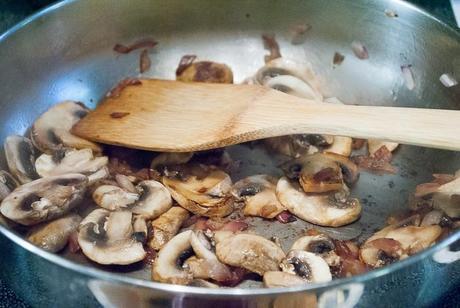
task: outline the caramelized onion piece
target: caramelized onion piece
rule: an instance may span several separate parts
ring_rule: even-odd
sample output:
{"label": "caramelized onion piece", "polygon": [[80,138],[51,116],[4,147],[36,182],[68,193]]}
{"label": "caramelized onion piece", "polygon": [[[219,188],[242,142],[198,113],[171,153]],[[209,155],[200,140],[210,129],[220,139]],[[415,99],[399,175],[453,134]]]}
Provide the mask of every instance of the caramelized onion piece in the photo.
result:
{"label": "caramelized onion piece", "polygon": [[275,34],[263,34],[262,37],[264,45],[264,48],[268,50],[270,55],[266,55],[264,59],[265,59],[266,64],[272,60],[277,58],[281,58],[281,55],[279,45],[275,38]]}

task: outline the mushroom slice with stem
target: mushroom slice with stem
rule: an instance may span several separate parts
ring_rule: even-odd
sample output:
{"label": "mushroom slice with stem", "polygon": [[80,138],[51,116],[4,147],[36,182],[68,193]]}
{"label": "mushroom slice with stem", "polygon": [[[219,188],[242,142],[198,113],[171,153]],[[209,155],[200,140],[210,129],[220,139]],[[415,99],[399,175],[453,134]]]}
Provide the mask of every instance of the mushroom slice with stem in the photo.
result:
{"label": "mushroom slice with stem", "polygon": [[146,243],[148,236],[148,229],[147,222],[144,217],[143,217],[139,215],[134,215],[133,222],[133,232],[134,230],[133,236],[136,240],[142,243]]}
{"label": "mushroom slice with stem", "polygon": [[263,278],[264,285],[269,288],[283,287],[287,287],[303,285],[308,283],[308,281],[294,274],[289,273],[281,271],[268,271],[264,273]]}
{"label": "mushroom slice with stem", "polygon": [[19,186],[19,184],[15,178],[9,173],[6,171],[0,170],[0,202]]}
{"label": "mushroom slice with stem", "polygon": [[302,136],[306,135],[287,135],[289,136],[284,136],[268,138],[264,140],[264,144],[266,145],[268,149],[277,153],[295,158],[304,155],[309,154],[313,154],[319,151],[317,147],[311,144]]}
{"label": "mushroom slice with stem", "polygon": [[338,266],[340,263],[340,257],[336,254],[335,249],[335,245],[331,238],[326,235],[322,234],[316,235],[310,235],[304,236],[296,240],[292,245],[291,250],[299,250],[311,252],[323,258],[327,262],[329,266]]}
{"label": "mushroom slice with stem", "polygon": [[34,122],[31,132],[31,138],[33,143],[39,150],[48,154],[52,153],[63,148],[71,148],[82,149],[87,148],[91,149],[96,153],[100,153],[101,149],[100,146],[94,143],[78,137],[70,133],[71,128],[90,111],[81,103],[70,101],[65,101],[52,107],[44,113]]}
{"label": "mushroom slice with stem", "polygon": [[24,184],[32,181],[40,177],[35,170],[35,152],[34,147],[32,143],[29,139],[22,136],[13,135],[6,138],[4,145],[5,155],[10,172],[18,179],[20,183]]}
{"label": "mushroom slice with stem", "polygon": [[156,250],[159,250],[176,235],[182,225],[190,216],[188,211],[182,207],[174,206],[150,223],[153,231],[153,236],[150,240],[148,246]]}
{"label": "mushroom slice with stem", "polygon": [[64,175],[49,177],[36,180],[23,185],[15,190],[3,200],[0,210],[4,216],[18,223],[25,225],[32,225],[59,217],[63,215],[79,204],[83,199],[87,186],[88,180],[86,176],[79,174],[67,174]]}
{"label": "mushroom slice with stem", "polygon": [[95,262],[102,264],[110,264],[125,265],[134,263],[143,260],[146,255],[141,242],[137,241],[134,235],[132,217],[132,213],[128,211],[121,211],[113,212],[103,209],[96,209],[87,216],[80,224],[78,236],[78,242],[85,256]]}
{"label": "mushroom slice with stem", "polygon": [[278,270],[278,265],[285,256],[285,254],[281,248],[273,242],[258,235],[246,234],[241,233],[231,236],[225,237],[222,241],[218,241],[216,247],[216,254],[218,258],[222,263],[233,266],[242,267],[250,271],[258,274],[262,276],[267,271],[274,271]]}
{"label": "mushroom slice with stem", "polygon": [[210,217],[222,217],[230,214],[233,210],[233,199],[230,194],[232,182],[228,174],[220,170],[213,166],[208,166],[197,164],[182,166],[174,166],[166,170],[166,175],[162,177],[163,184],[167,187],[171,194],[178,204],[195,214]]}
{"label": "mushroom slice with stem", "polygon": [[438,238],[442,232],[442,228],[437,225],[430,225],[428,226],[405,226],[393,228],[384,228],[385,232],[379,232],[367,240],[362,246],[359,251],[361,260],[367,264],[375,267],[379,267],[407,257],[431,246]]}
{"label": "mushroom slice with stem", "polygon": [[221,282],[232,280],[232,273],[227,265],[220,262],[215,254],[212,250],[212,245],[202,231],[198,231],[191,234],[191,245],[197,257],[190,257],[184,264],[188,267],[194,278],[211,279]]}
{"label": "mushroom slice with stem", "polygon": [[170,209],[172,205],[172,201],[171,194],[165,186],[159,182],[152,180],[147,180],[139,183],[136,187],[136,189],[139,195],[139,198],[130,209],[133,213],[141,216],[147,219],[154,219],[158,217]]}
{"label": "mushroom slice with stem", "polygon": [[92,149],[83,149],[79,150],[71,150],[65,151],[64,156],[61,158],[55,155],[43,154],[36,159],[35,166],[38,174],[42,177],[58,175],[70,173],[79,173],[89,175],[98,171],[108,164],[108,156],[94,157]]}
{"label": "mushroom slice with stem", "polygon": [[193,231],[189,230],[178,234],[165,244],[158,254],[158,256],[152,268],[152,279],[156,281],[168,283],[185,285],[192,281],[193,277],[191,273],[186,269],[183,268],[181,262],[184,256],[189,255],[192,249],[191,242],[191,236]]}
{"label": "mushroom slice with stem", "polygon": [[163,166],[173,165],[184,164],[190,161],[192,158],[194,154],[193,152],[185,153],[172,153],[169,152],[165,153],[161,153],[153,159],[151,163],[150,168],[156,170],[158,167]]}
{"label": "mushroom slice with stem", "polygon": [[229,66],[225,64],[208,61],[199,61],[191,64],[176,75],[176,79],[179,81],[190,82],[220,83],[224,83],[233,84],[233,75],[232,71]]}
{"label": "mushroom slice with stem", "polygon": [[113,211],[115,210],[126,209],[130,205],[134,204],[139,199],[139,195],[136,193],[132,193],[128,192],[117,186],[109,185],[101,185],[93,192],[92,196],[95,203],[103,208]]}
{"label": "mushroom slice with stem", "polygon": [[288,211],[300,218],[308,222],[322,226],[337,227],[351,223],[359,218],[362,208],[358,199],[349,198],[340,194],[306,194],[296,183],[289,181],[286,177],[282,177],[278,182],[276,192],[278,199]]}
{"label": "mushroom slice with stem", "polygon": [[[301,96],[305,98],[313,98],[322,101],[323,97],[319,89],[319,83],[314,72],[313,71],[310,64],[297,62],[283,57],[279,58],[273,59],[260,69],[259,69],[254,78],[254,83],[266,86],[270,79],[285,75],[295,77],[297,80],[289,79],[286,83],[286,80],[283,80],[287,87],[295,89],[297,94],[308,94],[311,96]],[[303,81],[306,84],[301,86],[300,88],[298,80]],[[280,80],[279,78],[276,84],[280,84]],[[310,90],[306,91],[306,87],[310,87]]]}
{"label": "mushroom slice with stem", "polygon": [[277,180],[271,176],[265,175],[254,175],[241,180],[234,184],[232,190],[232,194],[237,200],[241,200],[245,202],[244,213],[245,216],[259,216],[265,218],[271,219],[275,217],[285,209],[278,200],[276,194],[276,186]]}
{"label": "mushroom slice with stem", "polygon": [[439,209],[445,212],[448,217],[455,218],[460,218],[460,177],[456,174],[455,176],[445,175],[442,177],[449,178],[440,182],[442,175],[435,175],[435,181],[431,183],[427,183],[418,185],[415,193],[416,197],[421,197],[428,198],[431,194],[431,198],[433,202],[433,206],[435,209]]}
{"label": "mushroom slice with stem", "polygon": [[369,155],[373,155],[383,146],[385,146],[386,147],[388,151],[392,152],[400,145],[397,143],[384,141],[376,139],[368,139],[368,143],[367,141],[368,147]]}
{"label": "mushroom slice with stem", "polygon": [[324,259],[310,252],[299,250],[291,250],[283,260],[281,261],[280,266],[283,272],[284,272],[296,275],[310,283],[314,283],[327,282],[332,280],[332,277],[330,269],[328,265]]}
{"label": "mushroom slice with stem", "polygon": [[52,252],[57,252],[63,249],[67,244],[70,237],[72,233],[76,231],[82,219],[79,215],[75,214],[68,214],[68,215],[46,223],[37,226],[30,230],[27,240],[37,246],[45,250]]}
{"label": "mushroom slice with stem", "polygon": [[320,97],[316,91],[307,83],[300,79],[294,76],[290,75],[279,75],[268,79],[263,85],[287,94],[309,99],[315,99]]}

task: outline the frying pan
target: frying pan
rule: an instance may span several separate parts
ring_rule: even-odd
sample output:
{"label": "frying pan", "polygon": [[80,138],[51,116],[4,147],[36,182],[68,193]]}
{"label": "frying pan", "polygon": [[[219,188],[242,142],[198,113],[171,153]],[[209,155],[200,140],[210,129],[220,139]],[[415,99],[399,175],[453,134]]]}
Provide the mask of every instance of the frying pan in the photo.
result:
{"label": "frying pan", "polygon": [[[380,1],[360,0],[351,1],[293,0],[200,1],[160,0],[82,0],[60,2],[29,18],[0,37],[0,94],[0,141],[10,134],[24,134],[36,117],[54,104],[67,99],[81,101],[93,108],[112,85],[128,76],[138,76],[138,53],[118,56],[111,50],[115,43],[130,42],[138,38],[153,37],[160,42],[152,56],[153,67],[144,77],[172,79],[179,60],[184,54],[196,54],[201,58],[228,64],[233,70],[236,82],[240,82],[262,66],[265,52],[260,37],[262,33],[275,33],[284,57],[309,61],[321,79],[321,87],[325,96],[335,96],[348,103],[358,101],[368,105],[375,105],[459,109],[460,87],[445,88],[438,80],[441,74],[448,73],[460,79],[460,34],[432,16],[404,2],[385,0]],[[19,296],[35,306],[87,306],[99,303],[106,306],[198,306],[219,305],[223,307],[306,306],[312,299],[318,307],[389,306],[418,306],[431,304],[440,296],[459,286],[460,265],[455,247],[460,237],[459,231],[414,257],[359,276],[292,288],[263,289],[255,282],[250,282],[242,288],[207,289],[150,282],[148,269],[103,267],[91,264],[83,257],[47,253],[27,242],[11,230],[0,227],[2,250],[0,260],[2,276]],[[429,181],[432,173],[451,173],[460,168],[460,153],[407,146],[402,146],[395,155],[394,163],[399,169],[398,174],[381,176],[363,173],[352,193],[363,201],[364,210],[360,221],[341,229],[321,229],[342,238],[357,237],[363,239],[382,227],[387,216],[407,207],[408,197],[417,184]],[[236,180],[247,175],[263,172],[279,175],[274,159],[259,149],[240,145],[228,149],[232,158],[242,161],[243,167],[231,176]],[[276,234],[286,247],[309,224],[299,221],[286,225],[254,221],[255,230],[268,236]],[[304,45],[291,45],[288,38],[289,29],[297,23],[307,23],[313,26]],[[353,56],[350,45],[353,40],[360,40],[368,48],[370,59],[363,61]],[[412,91],[405,88],[400,66],[411,64],[416,86]],[[333,68],[332,59],[335,50],[345,55],[345,60],[340,67]],[[390,18],[384,12],[387,8],[397,12],[398,18]],[[5,158],[0,156],[0,168],[6,168]]]}

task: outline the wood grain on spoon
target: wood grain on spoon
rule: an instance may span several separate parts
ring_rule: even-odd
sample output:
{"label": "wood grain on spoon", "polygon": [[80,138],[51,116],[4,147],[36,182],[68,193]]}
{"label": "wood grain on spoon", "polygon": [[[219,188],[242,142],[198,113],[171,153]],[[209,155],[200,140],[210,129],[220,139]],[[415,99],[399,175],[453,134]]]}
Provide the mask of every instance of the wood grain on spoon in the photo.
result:
{"label": "wood grain on spoon", "polygon": [[[312,133],[348,136],[358,138],[375,138],[407,144],[454,150],[460,150],[460,135],[457,130],[460,122],[460,111],[393,107],[339,105],[303,99],[261,86],[195,83],[185,83],[173,81],[143,79],[141,85],[125,87],[118,97],[105,99],[98,107],[74,126],[73,133],[86,139],[103,143],[156,151],[177,152],[184,152],[210,149],[253,140],[289,134]],[[113,117],[113,113],[125,115],[122,117]]]}

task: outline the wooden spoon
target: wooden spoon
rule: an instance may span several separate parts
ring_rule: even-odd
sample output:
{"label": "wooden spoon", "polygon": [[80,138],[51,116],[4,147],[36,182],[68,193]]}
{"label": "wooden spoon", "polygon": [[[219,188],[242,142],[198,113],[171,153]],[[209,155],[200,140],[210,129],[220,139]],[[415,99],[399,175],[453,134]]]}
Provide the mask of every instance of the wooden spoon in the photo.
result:
{"label": "wooden spoon", "polygon": [[74,126],[72,132],[80,137],[97,142],[141,149],[169,152],[187,152],[215,148],[253,140],[290,134],[308,133],[338,135],[360,138],[373,138],[407,144],[454,150],[460,150],[460,111],[393,107],[342,105],[327,103],[299,98],[261,86],[196,83],[144,79],[140,85],[125,87],[118,97],[108,97],[93,111]]}

